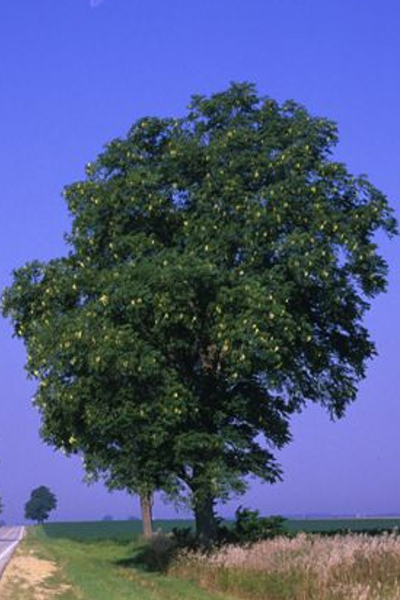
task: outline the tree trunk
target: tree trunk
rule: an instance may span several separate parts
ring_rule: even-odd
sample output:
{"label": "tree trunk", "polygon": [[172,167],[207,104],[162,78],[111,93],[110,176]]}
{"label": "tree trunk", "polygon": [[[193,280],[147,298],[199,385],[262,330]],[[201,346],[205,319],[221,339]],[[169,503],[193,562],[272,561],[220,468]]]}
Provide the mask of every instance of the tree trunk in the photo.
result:
{"label": "tree trunk", "polygon": [[216,539],[217,535],[217,523],[214,512],[214,498],[209,494],[201,494],[199,498],[195,500],[194,506],[196,530],[196,535],[199,542],[202,546],[210,547]]}
{"label": "tree trunk", "polygon": [[151,493],[144,493],[140,495],[140,500],[142,519],[142,528],[143,538],[147,539],[151,538],[153,534],[152,509],[153,503],[153,497]]}

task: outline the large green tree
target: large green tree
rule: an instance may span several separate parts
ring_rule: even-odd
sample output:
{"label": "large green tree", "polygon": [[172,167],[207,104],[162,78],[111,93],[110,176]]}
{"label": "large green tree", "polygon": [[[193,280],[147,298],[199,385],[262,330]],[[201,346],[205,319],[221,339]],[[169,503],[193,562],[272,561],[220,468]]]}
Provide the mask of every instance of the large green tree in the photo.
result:
{"label": "large green tree", "polygon": [[187,114],[180,119],[142,118],[134,124],[126,138],[113,140],[87,169],[87,178],[66,188],[65,195],[72,219],[68,256],[45,263],[32,262],[14,273],[14,283],[4,294],[3,312],[13,320],[16,335],[23,338],[28,350],[27,371],[40,382],[34,400],[43,417],[42,435],[48,442],[69,452],[84,452],[89,473],[104,476],[109,485],[148,495],[156,489],[189,494],[201,538],[207,539],[215,535],[214,500],[245,490],[247,474],[272,482],[281,476],[273,452],[290,440],[290,415],[310,402],[322,404],[332,417],[341,417],[356,395],[358,382],[364,377],[366,362],[376,351],[362,320],[372,298],[385,289],[387,266],[377,250],[375,234],[379,229],[393,235],[397,227],[386,199],[365,177],[355,177],[331,155],[338,138],[335,123],[311,116],[300,104],[260,98],[251,84],[235,84],[225,91],[208,97],[194,96]]}

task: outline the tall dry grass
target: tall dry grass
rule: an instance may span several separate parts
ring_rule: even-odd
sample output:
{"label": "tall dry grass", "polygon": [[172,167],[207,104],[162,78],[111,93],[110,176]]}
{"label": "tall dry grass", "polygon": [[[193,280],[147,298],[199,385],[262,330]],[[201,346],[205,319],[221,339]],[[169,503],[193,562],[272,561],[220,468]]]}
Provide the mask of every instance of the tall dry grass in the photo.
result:
{"label": "tall dry grass", "polygon": [[172,568],[174,574],[195,580],[207,589],[224,591],[242,598],[257,600],[400,600],[400,537],[396,534],[383,534],[375,537],[359,534],[338,535],[333,537],[301,534],[293,538],[277,538],[247,547],[227,546],[210,555],[191,553],[182,555]]}

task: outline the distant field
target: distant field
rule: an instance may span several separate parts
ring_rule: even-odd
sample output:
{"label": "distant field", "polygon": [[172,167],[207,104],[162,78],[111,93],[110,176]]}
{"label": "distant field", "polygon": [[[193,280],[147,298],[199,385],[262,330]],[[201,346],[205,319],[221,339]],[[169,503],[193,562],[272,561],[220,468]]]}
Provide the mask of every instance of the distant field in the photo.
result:
{"label": "distant field", "polygon": [[[126,541],[131,540],[141,533],[141,521],[100,521],[98,522],[80,522],[50,523],[43,526],[44,533],[50,538],[61,538],[75,540],[99,540],[104,539]],[[285,525],[287,530],[292,533],[303,532],[317,532],[350,531],[354,532],[379,530],[384,531],[396,528],[400,529],[400,519],[388,519],[384,518],[376,519],[323,519],[287,520]],[[156,520],[154,524],[155,530],[170,531],[175,527],[193,527],[195,523],[191,520]]]}
{"label": "distant field", "polygon": [[[124,541],[125,540],[130,540],[141,533],[141,521],[130,520],[128,521],[110,521],[76,522],[63,522],[51,523],[43,525],[43,532],[50,538],[61,538],[75,540],[96,540],[107,539]],[[175,527],[192,527],[194,523],[192,520],[154,520],[154,530],[160,530],[164,532],[169,532]]]}
{"label": "distant field", "polygon": [[286,521],[286,528],[291,532],[313,532],[318,533],[322,532],[343,531],[359,532],[362,531],[388,531],[397,528],[400,530],[400,518],[396,519],[392,518],[377,518],[355,519],[321,519],[291,520]]}

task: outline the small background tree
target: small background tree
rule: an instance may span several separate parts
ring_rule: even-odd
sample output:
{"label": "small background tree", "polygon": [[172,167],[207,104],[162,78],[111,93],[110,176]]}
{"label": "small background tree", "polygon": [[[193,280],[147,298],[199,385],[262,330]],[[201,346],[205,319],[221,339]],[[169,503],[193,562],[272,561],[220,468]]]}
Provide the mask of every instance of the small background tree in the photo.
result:
{"label": "small background tree", "polygon": [[34,520],[41,524],[48,519],[50,512],[57,507],[57,500],[54,494],[45,486],[40,486],[32,491],[30,498],[25,505],[25,519]]}

